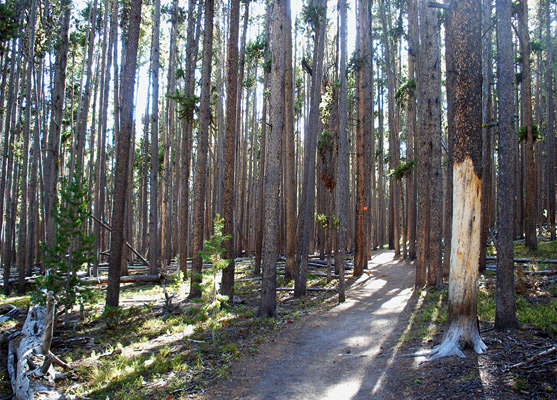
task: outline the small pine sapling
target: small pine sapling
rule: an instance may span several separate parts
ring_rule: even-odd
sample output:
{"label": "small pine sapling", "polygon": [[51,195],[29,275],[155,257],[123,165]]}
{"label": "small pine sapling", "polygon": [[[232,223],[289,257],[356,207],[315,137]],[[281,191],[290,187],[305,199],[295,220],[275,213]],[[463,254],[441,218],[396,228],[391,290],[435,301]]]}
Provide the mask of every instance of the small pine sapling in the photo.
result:
{"label": "small pine sapling", "polygon": [[52,210],[52,215],[56,224],[56,237],[54,246],[42,245],[45,256],[46,274],[39,279],[39,288],[43,289],[34,293],[34,300],[44,304],[46,300],[46,291],[52,291],[56,301],[63,306],[61,313],[68,313],[74,305],[79,304],[83,313],[84,303],[88,302],[94,295],[93,290],[81,284],[77,274],[94,260],[93,250],[94,242],[94,235],[86,233],[85,222],[90,216],[88,205],[90,200],[86,180],[80,176],[80,171],[76,170],[71,180],[63,179],[60,194]]}
{"label": "small pine sapling", "polygon": [[197,284],[202,293],[201,298],[192,300],[200,306],[196,308],[198,319],[205,322],[212,333],[213,342],[216,342],[216,329],[218,328],[220,318],[225,314],[222,310],[222,305],[228,301],[228,296],[222,295],[218,292],[218,287],[217,276],[220,276],[220,272],[227,267],[230,261],[221,257],[225,250],[222,245],[225,240],[229,239],[230,235],[223,235],[222,231],[223,227],[224,219],[217,214],[214,220],[215,226],[215,231],[211,238],[204,242],[204,250],[199,253],[206,264],[207,262],[211,266],[203,270],[201,278],[201,282]]}

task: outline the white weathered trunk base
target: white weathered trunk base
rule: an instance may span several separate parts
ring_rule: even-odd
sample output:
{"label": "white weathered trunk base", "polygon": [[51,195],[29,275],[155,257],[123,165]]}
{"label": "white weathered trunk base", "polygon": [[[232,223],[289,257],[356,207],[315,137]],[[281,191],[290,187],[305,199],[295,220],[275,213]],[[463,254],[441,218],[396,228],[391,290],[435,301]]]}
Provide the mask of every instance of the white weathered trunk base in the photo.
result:
{"label": "white weathered trunk base", "polygon": [[[439,345],[434,347],[430,353],[428,360],[434,360],[438,358],[454,355],[465,359],[465,355],[461,349],[461,345],[471,345],[474,350],[477,354],[481,354],[488,348],[481,339],[477,328],[475,329],[471,329],[464,326],[470,324],[453,323],[445,335],[443,342]],[[471,323],[476,327],[476,323],[475,321]]]}
{"label": "white weathered trunk base", "polygon": [[464,162],[455,164],[453,170],[453,215],[449,288],[449,313],[450,325],[441,344],[432,350],[430,360],[446,356],[457,355],[461,357],[466,357],[458,345],[470,346],[479,354],[483,353],[487,347],[480,338],[477,322],[477,285],[479,273],[481,194],[481,179],[475,174],[472,160],[468,158]]}

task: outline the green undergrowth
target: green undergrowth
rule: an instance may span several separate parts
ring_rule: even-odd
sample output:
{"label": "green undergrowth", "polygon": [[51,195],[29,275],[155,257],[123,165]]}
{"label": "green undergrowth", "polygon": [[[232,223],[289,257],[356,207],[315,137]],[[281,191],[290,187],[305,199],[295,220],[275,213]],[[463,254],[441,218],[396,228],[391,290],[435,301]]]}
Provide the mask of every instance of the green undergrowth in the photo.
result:
{"label": "green undergrowth", "polygon": [[[195,304],[185,299],[190,287],[189,281],[168,284],[166,290],[170,293],[175,292],[180,295],[173,304],[175,308],[171,313],[163,311],[164,291],[159,285],[123,285],[121,296],[123,307],[103,309],[103,302],[92,305],[89,318],[76,324],[74,328],[57,333],[65,343],[74,338],[87,337],[94,338],[94,345],[75,345],[56,353],[76,368],[75,380],[65,380],[63,389],[66,394],[92,398],[131,399],[160,398],[189,398],[194,394],[203,390],[212,380],[226,377],[231,363],[242,356],[257,353],[259,344],[269,341],[282,327],[319,308],[326,308],[336,305],[336,292],[312,292],[300,299],[294,299],[291,292],[277,292],[277,316],[273,318],[255,318],[260,296],[259,288],[262,282],[258,279],[235,282],[235,296],[238,301],[225,306],[214,331],[207,321],[201,320],[194,309]],[[252,260],[241,260],[236,265],[236,279],[255,278]],[[333,287],[337,281],[327,283],[326,278],[309,274],[307,287]],[[279,278],[279,287],[291,287],[294,282],[285,282],[283,278]]]}
{"label": "green undergrowth", "polygon": [[[407,328],[399,339],[400,344],[413,340],[424,343],[432,340],[447,325],[448,293],[447,289],[416,290],[415,296],[417,296],[414,309],[410,315]],[[550,333],[557,334],[557,284],[547,285],[546,290],[542,291],[536,289],[521,295],[516,294],[516,305],[517,319],[524,328],[531,328]],[[492,324],[495,318],[496,302],[495,288],[480,287],[478,291],[477,314],[479,320],[483,323]]]}
{"label": "green undergrowth", "polygon": [[534,304],[530,299],[520,296],[517,299],[517,317],[520,323],[524,325],[539,329],[543,331],[550,332],[557,335],[557,299],[553,299],[543,303]]}
{"label": "green undergrowth", "polygon": [[411,340],[418,340],[424,342],[430,341],[436,335],[446,322],[447,318],[447,290],[432,289],[424,290],[417,290],[414,295],[417,296],[416,304],[409,318],[409,323],[407,328],[399,339],[401,344]]}
{"label": "green undergrowth", "polygon": [[537,250],[532,251],[526,247],[524,241],[518,241],[513,244],[513,249],[515,257],[528,258],[534,257],[538,260],[549,259],[553,259],[557,258],[557,241],[551,241],[547,239],[540,239],[537,243]]}

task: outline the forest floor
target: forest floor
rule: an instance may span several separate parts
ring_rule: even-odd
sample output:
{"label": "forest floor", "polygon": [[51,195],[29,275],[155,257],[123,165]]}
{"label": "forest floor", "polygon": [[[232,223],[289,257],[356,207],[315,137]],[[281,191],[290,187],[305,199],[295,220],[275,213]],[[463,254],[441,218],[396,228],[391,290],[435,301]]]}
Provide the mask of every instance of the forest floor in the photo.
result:
{"label": "forest floor", "polygon": [[[328,284],[317,269],[310,273],[309,285],[330,290],[311,292],[305,298],[295,299],[289,291],[278,292],[278,316],[272,319],[255,319],[259,296],[259,282],[252,272],[249,262],[238,264],[237,294],[241,297],[222,320],[213,341],[211,332],[194,321],[184,284],[165,288],[169,293],[176,289],[172,312],[163,310],[164,293],[159,285],[123,285],[120,309],[102,315],[103,299],[81,321],[77,313],[56,331],[53,351],[73,366],[69,379],[59,385],[73,399],[216,399],[496,399],[555,399],[557,391],[557,361],[554,356],[543,358],[521,369],[508,367],[557,344],[557,284],[525,278],[526,294],[518,298],[519,312],[526,303],[535,305],[531,324],[523,322],[521,330],[501,334],[493,329],[494,295],[492,278],[483,276],[479,294],[479,310],[481,336],[489,348],[482,356],[465,349],[466,359],[451,357],[429,362],[413,353],[430,349],[441,341],[446,322],[447,290],[413,291],[415,264],[393,258],[392,251],[378,251],[373,254],[365,274],[356,280],[348,279],[347,303],[337,305],[334,280]],[[19,307],[22,312],[16,321],[0,324],[0,333],[14,329],[23,321],[28,297],[3,299]],[[5,371],[0,364],[0,399],[10,398],[9,384]]]}
{"label": "forest floor", "polygon": [[430,361],[412,354],[428,349],[441,342],[444,327],[438,314],[446,304],[446,295],[440,292],[429,295],[413,295],[414,265],[404,261],[393,260],[393,252],[385,251],[375,255],[369,263],[369,275],[365,275],[349,290],[346,303],[298,322],[282,331],[279,338],[261,346],[258,353],[233,366],[228,380],[221,380],[206,393],[203,399],[354,399],[554,399],[557,391],[557,360],[542,360],[529,366],[534,368],[507,370],[509,366],[556,344],[556,336],[543,331],[525,328],[514,332],[500,333],[493,331],[491,324],[481,322],[482,337],[488,346],[488,351],[480,356],[468,350],[464,359],[453,357]]}

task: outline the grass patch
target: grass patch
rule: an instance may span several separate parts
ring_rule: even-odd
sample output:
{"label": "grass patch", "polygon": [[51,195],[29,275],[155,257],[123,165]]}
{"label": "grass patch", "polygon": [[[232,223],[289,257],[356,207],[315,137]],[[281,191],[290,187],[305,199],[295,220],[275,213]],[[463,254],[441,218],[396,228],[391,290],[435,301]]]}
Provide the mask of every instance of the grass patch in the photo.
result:
{"label": "grass patch", "polygon": [[478,299],[477,306],[478,318],[483,321],[494,321],[495,317],[496,298],[495,291],[482,288],[478,290]]}
{"label": "grass patch", "polygon": [[532,251],[525,246],[525,242],[523,241],[514,242],[513,247],[514,257],[535,257],[538,259],[554,259],[557,254],[557,241],[552,241],[545,239],[540,239],[537,243],[537,249],[534,251]]}
{"label": "grass patch", "polygon": [[3,294],[0,294],[0,303],[4,304],[7,303],[11,304],[18,308],[27,308],[30,304],[30,295],[16,296],[11,296],[7,297]]}
{"label": "grass patch", "polygon": [[520,323],[545,331],[553,333],[557,333],[557,299],[553,299],[545,303],[532,304],[527,297],[517,296],[516,307],[517,305],[517,318]]}
{"label": "grass patch", "polygon": [[415,339],[425,342],[432,340],[435,335],[447,321],[447,290],[442,290],[430,289],[428,290],[419,290],[414,294],[419,297],[416,308],[409,318],[410,322],[410,328],[405,331],[399,340],[402,343],[410,340]]}

